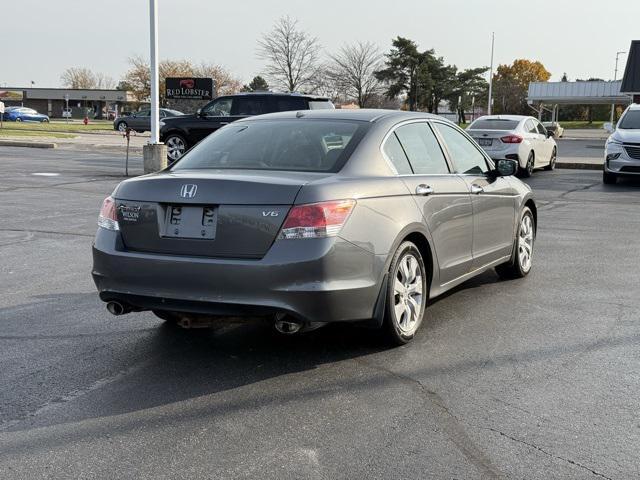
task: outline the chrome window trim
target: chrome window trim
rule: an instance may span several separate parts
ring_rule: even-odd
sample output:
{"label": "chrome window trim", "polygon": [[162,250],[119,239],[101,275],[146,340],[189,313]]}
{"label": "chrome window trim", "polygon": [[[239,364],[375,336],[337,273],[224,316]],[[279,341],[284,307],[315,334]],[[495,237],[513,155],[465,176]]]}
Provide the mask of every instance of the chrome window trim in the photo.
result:
{"label": "chrome window trim", "polygon": [[[440,177],[450,175],[457,175],[454,171],[453,165],[446,149],[444,148],[440,138],[436,131],[431,127],[430,123],[432,119],[428,118],[422,119],[410,119],[402,121],[392,126],[384,136],[379,146],[379,151],[394,175],[398,177],[435,176]],[[442,151],[449,173],[433,174],[422,174],[418,173],[404,174],[399,174],[393,163],[384,151],[384,146],[389,137],[399,128],[412,123],[426,123],[434,135]],[[409,159],[407,158],[409,164],[413,170],[413,167]]]}
{"label": "chrome window trim", "polygon": [[[489,170],[495,169],[495,163],[482,148],[481,149],[469,134],[458,126],[451,122],[442,121],[435,118],[433,123],[440,123],[447,126],[452,127],[456,130],[462,133],[462,135],[468,139],[472,145],[484,158]],[[470,176],[478,176],[478,174],[469,174],[461,172],[458,172],[453,158],[448,150],[446,143],[437,130],[434,130],[438,138],[442,143],[447,153],[454,171],[457,175]],[[488,174],[484,173],[481,175],[485,176]]]}

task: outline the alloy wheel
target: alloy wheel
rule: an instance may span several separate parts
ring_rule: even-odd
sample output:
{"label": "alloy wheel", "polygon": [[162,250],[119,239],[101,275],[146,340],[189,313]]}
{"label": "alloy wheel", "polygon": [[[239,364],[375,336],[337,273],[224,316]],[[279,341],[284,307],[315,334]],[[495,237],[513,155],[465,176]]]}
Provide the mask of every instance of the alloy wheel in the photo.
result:
{"label": "alloy wheel", "polygon": [[420,263],[416,257],[411,253],[407,253],[399,260],[394,276],[394,301],[393,310],[398,328],[402,331],[403,334],[410,335],[417,329],[423,309],[423,303],[424,299],[423,290],[423,277],[424,273]]}
{"label": "alloy wheel", "polygon": [[121,132],[126,132],[127,126],[128,125],[124,122],[120,122],[118,125],[118,130]]}
{"label": "alloy wheel", "polygon": [[522,269],[526,274],[531,268],[532,262],[534,235],[533,221],[530,215],[524,215],[520,223],[518,243],[518,260]]}
{"label": "alloy wheel", "polygon": [[186,145],[184,141],[181,137],[175,136],[170,136],[166,141],[168,156],[171,161],[175,161],[179,159],[183,155],[186,150]]}

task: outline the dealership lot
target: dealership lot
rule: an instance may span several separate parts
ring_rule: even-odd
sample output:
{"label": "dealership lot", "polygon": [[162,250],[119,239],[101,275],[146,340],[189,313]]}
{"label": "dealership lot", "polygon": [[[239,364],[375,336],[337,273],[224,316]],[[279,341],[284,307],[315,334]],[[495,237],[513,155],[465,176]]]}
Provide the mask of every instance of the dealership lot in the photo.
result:
{"label": "dealership lot", "polygon": [[[429,306],[426,323],[412,344],[398,349],[384,349],[374,332],[338,325],[297,337],[280,337],[261,324],[231,325],[216,331],[185,331],[167,327],[148,312],[112,318],[97,297],[90,276],[90,248],[99,204],[121,179],[124,157],[117,153],[0,148],[2,221],[0,238],[0,478],[109,478],[117,464],[120,477],[138,478],[632,478],[640,475],[637,458],[640,443],[639,412],[640,274],[638,270],[640,218],[640,182],[624,181],[614,186],[603,186],[600,172],[571,170],[535,173],[530,182],[538,197],[540,221],[534,270],[526,280],[501,282],[492,271],[463,285]],[[602,151],[576,139],[567,154],[599,160]],[[132,173],[141,173],[141,159],[132,158]]]}

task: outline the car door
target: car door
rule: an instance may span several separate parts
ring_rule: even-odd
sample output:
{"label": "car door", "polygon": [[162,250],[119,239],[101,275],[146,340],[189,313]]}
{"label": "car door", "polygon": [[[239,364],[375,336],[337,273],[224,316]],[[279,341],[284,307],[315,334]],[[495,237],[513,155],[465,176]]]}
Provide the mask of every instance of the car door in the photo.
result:
{"label": "car door", "polygon": [[544,166],[548,164],[550,160],[554,144],[555,144],[553,137],[549,136],[546,127],[536,120],[534,122],[538,131],[539,136],[540,148],[541,153],[540,156],[536,155],[536,166]]}
{"label": "car door", "polygon": [[234,97],[219,97],[202,108],[200,112],[189,127],[189,144],[192,145],[200,141],[211,133],[234,120],[232,117],[232,112]]}
{"label": "car door", "polygon": [[145,110],[143,111],[135,112],[132,117],[130,123],[128,121],[129,127],[137,131],[144,131],[150,129],[150,110]]}
{"label": "car door", "polygon": [[524,126],[527,138],[531,145],[535,155],[535,164],[538,164],[540,160],[539,159],[544,157],[544,143],[538,131],[535,120],[529,117],[526,121]]}
{"label": "car door", "polygon": [[458,176],[452,173],[446,158],[429,123],[424,121],[401,124],[386,139],[383,150],[412,194],[416,204],[422,213],[423,219],[432,237],[435,257],[439,268],[441,286],[469,272],[472,264],[472,239],[473,227],[471,198],[466,183]]}
{"label": "car door", "polygon": [[456,172],[464,180],[471,195],[473,207],[473,271],[510,255],[514,244],[514,232],[516,217],[516,199],[517,191],[512,185],[509,179],[504,177],[495,177],[489,174],[493,164],[477,145],[463,131],[452,125],[441,122],[434,122],[435,127],[445,145]]}

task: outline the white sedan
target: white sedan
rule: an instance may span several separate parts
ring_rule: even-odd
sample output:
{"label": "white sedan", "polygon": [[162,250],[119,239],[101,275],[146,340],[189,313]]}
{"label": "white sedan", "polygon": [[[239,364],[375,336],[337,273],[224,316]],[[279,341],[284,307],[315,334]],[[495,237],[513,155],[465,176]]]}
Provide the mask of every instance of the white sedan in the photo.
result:
{"label": "white sedan", "polygon": [[518,161],[520,169],[520,176],[529,177],[535,168],[544,168],[548,170],[554,170],[557,152],[557,145],[551,133],[534,117],[515,115],[492,115],[479,117],[466,130],[493,160],[512,159]]}

